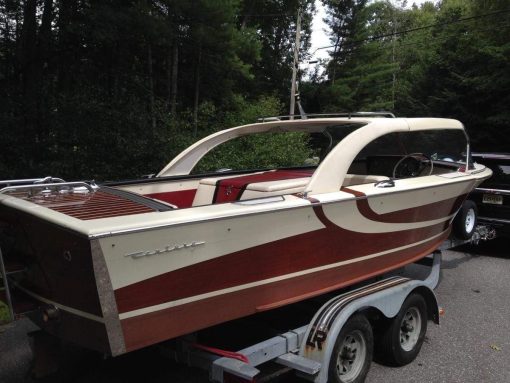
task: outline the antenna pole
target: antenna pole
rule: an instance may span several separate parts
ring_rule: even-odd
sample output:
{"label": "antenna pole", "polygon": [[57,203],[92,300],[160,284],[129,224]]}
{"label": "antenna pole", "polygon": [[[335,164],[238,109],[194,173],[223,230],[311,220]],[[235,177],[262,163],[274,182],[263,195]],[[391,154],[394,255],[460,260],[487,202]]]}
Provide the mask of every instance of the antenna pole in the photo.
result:
{"label": "antenna pole", "polygon": [[292,71],[291,96],[290,94],[290,111],[289,113],[292,120],[295,110],[296,83],[297,72],[299,65],[299,56],[300,40],[301,18],[301,10],[299,7],[298,12],[296,30],[296,34],[294,50],[294,57]]}

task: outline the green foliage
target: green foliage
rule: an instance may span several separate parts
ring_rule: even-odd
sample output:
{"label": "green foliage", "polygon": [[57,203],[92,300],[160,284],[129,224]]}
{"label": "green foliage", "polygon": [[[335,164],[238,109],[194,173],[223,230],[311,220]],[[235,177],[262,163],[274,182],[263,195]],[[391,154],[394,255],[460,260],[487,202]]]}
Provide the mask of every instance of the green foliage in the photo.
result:
{"label": "green foliage", "polygon": [[[288,95],[291,52],[298,6],[303,6],[304,14],[302,48],[309,47],[310,23],[313,7],[313,0],[287,0],[283,2],[240,0],[176,0],[146,1],[124,0],[88,1],[80,0],[23,1],[0,0],[0,163],[0,179],[43,176],[50,174],[68,179],[117,179],[157,172],[176,154],[206,134],[241,123],[251,123],[261,114],[280,114],[281,102],[272,95]],[[255,16],[269,12],[281,13],[281,17]],[[271,26],[279,24],[277,34]]]}
{"label": "green foliage", "polygon": [[263,96],[256,100],[251,100],[239,95],[237,95],[233,100],[231,108],[226,114],[225,119],[225,124],[224,128],[247,124],[256,122],[258,118],[278,115],[284,107],[279,100],[274,96]]}
{"label": "green foliage", "polygon": [[0,303],[0,324],[7,323],[10,319],[10,318],[7,306],[1,302]]}
{"label": "green foliage", "polygon": [[425,62],[423,76],[414,86],[426,109],[426,113],[430,115],[434,114],[459,119],[465,123],[472,138],[476,150],[508,151],[510,116],[507,111],[510,96],[506,90],[510,85],[510,44],[502,36],[510,35],[510,14],[501,10],[508,9],[508,2],[504,2],[454,1],[444,1],[436,13],[436,26],[430,30],[433,43],[429,47],[432,53]]}
{"label": "green foliage", "polygon": [[[141,102],[135,98],[127,99],[117,103],[99,100],[89,93],[85,92],[61,101],[59,112],[53,120],[52,133],[48,141],[48,154],[45,161],[38,166],[39,174],[45,174],[44,169],[53,169],[66,178],[79,177],[89,179],[112,179],[134,177],[153,172],[163,160],[161,157],[168,138],[165,134],[164,126],[161,122],[156,125],[156,131],[152,130]],[[166,114],[157,108],[156,113],[158,121],[162,121]]]}
{"label": "green foliage", "polygon": [[256,96],[274,94],[281,100],[287,102],[290,89],[290,82],[292,70],[293,54],[293,45],[295,40],[296,26],[296,19],[299,7],[301,8],[303,17],[301,27],[302,32],[301,43],[301,58],[306,57],[306,52],[310,48],[311,24],[313,14],[315,10],[315,0],[281,0],[277,1],[271,0],[243,0],[239,17],[241,24],[241,28],[254,28],[261,44],[260,60],[253,64],[253,74],[256,81],[251,84],[246,84],[250,92]]}
{"label": "green foliage", "polygon": [[199,163],[193,173],[200,173],[222,169],[242,170],[302,166],[306,165],[306,160],[312,157],[313,151],[308,145],[308,135],[303,133],[293,132],[295,133],[270,133],[251,135],[246,137],[242,137],[228,142],[209,152]]}
{"label": "green foliage", "polygon": [[[306,136],[299,134],[265,134],[231,141],[220,146],[208,153],[196,166],[192,173],[200,173],[224,168],[241,169],[302,165],[305,159],[311,156]],[[212,102],[203,102],[198,109],[198,123],[201,128],[199,137],[194,137],[192,133],[192,125],[186,117],[190,115],[191,111],[183,112],[179,124],[175,125],[168,121],[168,135],[162,157],[162,164],[155,169],[160,169],[175,156],[201,138],[220,130],[256,122],[260,117],[277,115],[281,113],[282,105],[275,96],[263,96],[256,100],[247,99],[240,95],[233,95],[224,111],[220,112]]]}
{"label": "green foliage", "polygon": [[[308,145],[308,136],[300,133],[268,133],[244,137],[233,140],[219,146],[211,151],[198,163],[193,172],[200,173],[226,168],[238,170],[281,167],[303,165],[306,159],[311,157],[311,151]],[[252,123],[261,117],[278,115],[282,106],[275,97],[262,97],[257,100],[248,100],[237,94],[231,100],[230,110],[226,112],[221,121],[215,121],[216,110],[210,105],[202,105],[200,116],[201,126],[206,126],[207,130],[202,130],[204,134],[231,127]],[[187,141],[182,143],[191,143],[191,136]]]}
{"label": "green foliage", "polygon": [[390,33],[394,25],[393,14],[393,7],[387,2],[376,2],[367,5],[367,0],[357,1],[327,1],[329,12],[328,23],[332,29],[334,35],[331,41],[335,45],[331,60],[327,67],[327,72],[330,82],[330,88],[320,94],[322,107],[326,112],[343,111],[372,110],[384,110],[393,109],[394,100],[393,93],[393,76],[398,67],[391,49],[381,49],[381,42],[371,40],[372,37]]}

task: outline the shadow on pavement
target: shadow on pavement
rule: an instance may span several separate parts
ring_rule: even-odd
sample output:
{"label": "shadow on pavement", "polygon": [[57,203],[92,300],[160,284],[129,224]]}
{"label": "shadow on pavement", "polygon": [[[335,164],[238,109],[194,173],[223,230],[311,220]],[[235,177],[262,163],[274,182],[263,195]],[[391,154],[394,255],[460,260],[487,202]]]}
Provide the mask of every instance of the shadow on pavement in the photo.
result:
{"label": "shadow on pavement", "polygon": [[501,237],[486,242],[482,242],[478,245],[467,245],[461,246],[455,249],[456,251],[460,251],[469,253],[475,256],[481,255],[502,258],[506,258],[510,259],[510,238],[505,238]]}
{"label": "shadow on pavement", "polygon": [[498,238],[485,242],[481,242],[477,245],[468,244],[459,246],[452,249],[451,250],[463,255],[449,260],[442,259],[442,269],[455,269],[460,265],[482,256],[485,256],[510,259],[510,239],[506,238]]}

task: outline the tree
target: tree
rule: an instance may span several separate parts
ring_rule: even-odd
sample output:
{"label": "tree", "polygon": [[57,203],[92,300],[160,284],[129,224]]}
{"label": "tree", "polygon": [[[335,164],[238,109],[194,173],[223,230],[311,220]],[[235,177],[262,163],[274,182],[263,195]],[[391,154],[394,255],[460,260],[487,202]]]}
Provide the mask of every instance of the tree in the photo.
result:
{"label": "tree", "polygon": [[425,64],[426,69],[420,80],[415,83],[414,90],[419,95],[426,114],[456,118],[464,122],[474,142],[473,146],[479,150],[503,151],[507,150],[510,119],[507,107],[510,97],[506,90],[510,84],[509,68],[510,44],[505,37],[510,33],[510,15],[507,1],[484,2],[472,1],[455,1],[451,0],[442,2],[436,17],[431,36],[433,40],[432,53]]}
{"label": "tree", "polygon": [[298,9],[301,9],[302,18],[301,23],[301,37],[300,58],[306,58],[306,53],[310,47],[311,23],[315,9],[314,0],[245,0],[241,12],[241,27],[250,27],[257,31],[261,44],[261,59],[253,64],[253,75],[256,80],[248,90],[250,94],[258,96],[270,93],[277,94],[279,99],[288,100],[291,80],[293,57],[293,49],[295,40]]}
{"label": "tree", "polygon": [[[300,54],[301,60],[306,60],[310,42],[310,25],[315,8],[312,0],[0,0],[0,174],[3,179],[29,177],[51,174],[70,179],[81,178],[113,179],[155,172],[180,150],[205,134],[239,123],[255,121],[255,113],[277,114],[287,109],[298,8],[303,15]],[[325,75],[299,85],[306,111],[322,112],[390,109],[401,115],[455,117],[466,123],[476,149],[508,150],[510,119],[508,112],[510,72],[509,22],[508,1],[445,0],[408,8],[394,2],[358,0],[326,0],[327,20],[332,29],[331,61],[326,64]]]}

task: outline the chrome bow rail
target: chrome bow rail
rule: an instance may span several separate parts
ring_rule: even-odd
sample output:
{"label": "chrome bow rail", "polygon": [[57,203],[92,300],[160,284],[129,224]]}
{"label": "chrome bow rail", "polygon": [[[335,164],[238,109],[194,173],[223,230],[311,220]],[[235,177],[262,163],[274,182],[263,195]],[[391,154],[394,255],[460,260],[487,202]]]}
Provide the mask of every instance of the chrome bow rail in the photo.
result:
{"label": "chrome bow rail", "polygon": [[0,180],[0,186],[4,185],[7,186],[23,185],[32,184],[59,183],[61,183],[66,182],[62,179],[49,176],[48,176],[47,177],[41,178],[22,179],[4,180]]}
{"label": "chrome bow rail", "polygon": [[66,182],[44,183],[40,183],[24,184],[16,186],[8,186],[0,189],[0,194],[19,191],[28,191],[30,195],[37,190],[44,192],[45,191],[73,190],[73,192],[75,188],[86,188],[88,192],[95,192],[99,187],[93,183],[89,183],[82,181],[77,181],[75,182]]}

